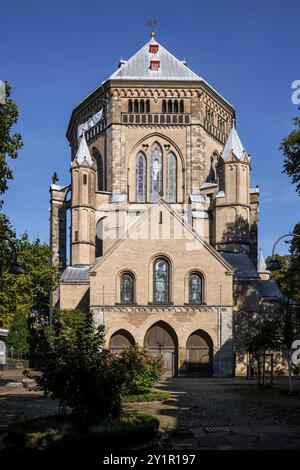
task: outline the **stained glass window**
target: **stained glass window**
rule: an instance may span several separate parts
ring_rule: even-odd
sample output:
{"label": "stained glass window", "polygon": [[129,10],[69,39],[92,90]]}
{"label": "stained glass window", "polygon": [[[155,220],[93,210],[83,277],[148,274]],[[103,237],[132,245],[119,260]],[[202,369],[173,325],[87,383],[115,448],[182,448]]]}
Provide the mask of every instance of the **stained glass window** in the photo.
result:
{"label": "stained glass window", "polygon": [[160,145],[156,142],[151,145],[151,191],[150,198],[151,202],[155,202],[160,196],[162,192],[162,150]]}
{"label": "stained glass window", "polygon": [[133,302],[133,278],[131,274],[127,273],[123,273],[121,277],[121,288],[120,297],[121,303],[132,304]]}
{"label": "stained glass window", "polygon": [[167,159],[167,176],[166,187],[167,191],[166,198],[168,202],[172,203],[176,202],[177,196],[177,161],[176,157],[173,153],[169,153]]}
{"label": "stained glass window", "polygon": [[189,276],[189,303],[196,304],[201,304],[202,302],[202,278],[200,274],[194,273]]}
{"label": "stained glass window", "polygon": [[136,165],[136,201],[139,202],[146,202],[146,158],[144,154],[140,152],[137,156]]}
{"label": "stained glass window", "polygon": [[165,259],[159,258],[155,260],[153,268],[153,302],[161,302],[165,303],[169,302],[169,263]]}
{"label": "stained glass window", "polygon": [[103,254],[103,225],[104,219],[102,219],[98,221],[96,227],[95,246],[95,257],[101,257]]}

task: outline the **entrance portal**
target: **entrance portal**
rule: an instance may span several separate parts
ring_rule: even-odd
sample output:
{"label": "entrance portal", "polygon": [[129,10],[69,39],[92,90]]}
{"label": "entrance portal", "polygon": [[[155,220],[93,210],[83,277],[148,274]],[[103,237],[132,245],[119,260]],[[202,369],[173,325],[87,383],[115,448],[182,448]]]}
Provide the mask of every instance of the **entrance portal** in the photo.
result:
{"label": "entrance portal", "polygon": [[211,337],[207,333],[202,330],[197,330],[189,336],[186,346],[187,356],[186,360],[187,366],[187,375],[191,377],[211,377],[213,369],[213,343]]}
{"label": "entrance portal", "polygon": [[162,354],[164,359],[164,365],[165,369],[164,376],[167,377],[172,377],[177,375],[178,353],[178,342],[176,334],[174,330],[166,322],[161,321],[156,323],[147,331],[144,341],[144,345],[149,347],[149,350],[152,354],[157,355]]}

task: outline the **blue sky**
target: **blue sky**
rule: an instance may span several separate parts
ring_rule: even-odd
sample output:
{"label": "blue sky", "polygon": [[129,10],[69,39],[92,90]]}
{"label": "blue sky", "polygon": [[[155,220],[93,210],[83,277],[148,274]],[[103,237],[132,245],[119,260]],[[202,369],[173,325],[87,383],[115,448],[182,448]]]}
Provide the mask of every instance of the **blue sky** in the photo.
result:
{"label": "blue sky", "polygon": [[[237,129],[244,145],[252,158],[252,186],[259,185],[261,190],[260,203],[260,230],[259,243],[266,257],[270,252],[273,242],[279,235],[290,230],[299,219],[299,199],[288,177],[282,173],[282,157],[279,150],[280,140],[292,130],[292,117],[297,114],[297,107],[291,101],[291,83],[300,78],[299,61],[299,29],[300,3],[296,0],[217,0],[213,2],[190,0],[179,2],[172,0],[145,2],[134,0],[108,2],[93,0],[82,1],[36,0],[1,2],[0,39],[0,79],[7,79],[13,85],[13,97],[20,109],[20,118],[17,128],[23,135],[24,145],[17,160],[11,163],[15,176],[5,197],[5,209],[19,234],[27,230],[31,238],[39,237],[43,240],[49,239],[49,185],[53,171],[57,171],[60,177],[60,184],[67,184],[69,180],[70,151],[65,135],[72,108],[102,81],[115,70],[121,56],[127,59],[148,41],[150,31],[144,22],[154,14],[160,22],[157,32],[157,40],[179,59],[186,59],[190,68],[205,79],[236,107],[237,115]],[[287,249],[284,242],[278,250],[283,253]]]}

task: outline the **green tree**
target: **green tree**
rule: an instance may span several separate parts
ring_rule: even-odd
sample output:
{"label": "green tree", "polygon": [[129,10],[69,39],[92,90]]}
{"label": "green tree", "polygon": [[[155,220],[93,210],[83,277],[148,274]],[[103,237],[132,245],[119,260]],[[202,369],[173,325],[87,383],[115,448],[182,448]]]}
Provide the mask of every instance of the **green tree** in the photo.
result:
{"label": "green tree", "polygon": [[[12,133],[12,128],[17,122],[19,114],[18,107],[10,97],[12,88],[6,80],[5,84],[6,98],[4,103],[0,103],[0,195],[4,194],[8,187],[8,180],[13,179],[13,173],[8,163],[8,158],[17,159],[19,149],[23,146],[21,134],[17,133]],[[3,204],[3,200],[0,200],[0,209]]]}
{"label": "green tree", "polygon": [[29,353],[29,344],[28,340],[29,334],[28,321],[27,317],[22,314],[18,313],[13,318],[7,338],[6,343],[8,347],[12,348],[17,352],[26,355]]}
{"label": "green tree", "polygon": [[293,121],[296,127],[287,137],[283,139],[280,147],[282,151],[284,156],[283,171],[291,178],[293,183],[296,185],[296,189],[300,196],[300,117],[294,117]]}
{"label": "green tree", "polygon": [[38,239],[32,242],[29,241],[27,234],[16,240],[16,246],[18,254],[18,260],[22,267],[24,272],[23,274],[16,276],[10,273],[10,268],[13,257],[9,244],[4,251],[4,265],[1,277],[0,302],[0,322],[3,327],[9,327],[12,321],[14,314],[19,313],[27,316],[32,314],[34,318],[39,315],[46,315],[49,309],[50,293],[57,285],[58,281],[58,272],[56,268],[51,265],[51,250],[49,246]]}
{"label": "green tree", "polygon": [[44,358],[43,376],[38,380],[43,389],[48,396],[59,401],[62,412],[69,406],[82,422],[96,422],[101,419],[118,416],[121,410],[121,389],[123,378],[114,355],[107,353],[103,348],[103,330],[96,330],[91,316],[75,310],[60,310],[53,312],[53,326],[47,328],[47,335],[50,348]]}

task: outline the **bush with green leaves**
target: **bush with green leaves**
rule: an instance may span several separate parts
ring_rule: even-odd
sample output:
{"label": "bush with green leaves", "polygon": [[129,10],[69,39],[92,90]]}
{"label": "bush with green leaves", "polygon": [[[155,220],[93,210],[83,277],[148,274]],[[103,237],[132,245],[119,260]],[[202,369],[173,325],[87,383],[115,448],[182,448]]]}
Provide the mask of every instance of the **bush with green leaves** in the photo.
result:
{"label": "bush with green leaves", "polygon": [[61,411],[65,413],[69,407],[75,416],[76,414],[81,422],[96,422],[102,419],[115,417],[120,414],[121,406],[121,388],[123,379],[121,374],[116,373],[115,360],[114,356],[103,350],[103,330],[96,330],[91,316],[75,310],[64,310],[53,312],[53,327],[48,329],[49,350],[45,358],[45,365],[42,377],[37,380],[47,396],[59,401]]}
{"label": "bush with green leaves", "polygon": [[29,351],[29,346],[28,339],[29,335],[28,320],[24,314],[20,313],[16,313],[13,318],[6,342],[8,348],[12,349],[16,355],[28,356]]}
{"label": "bush with green leaves", "polygon": [[162,355],[155,356],[149,352],[149,350],[145,347],[141,347],[136,345],[125,349],[116,356],[117,361],[123,380],[122,393],[126,395],[143,393],[144,392],[156,384],[163,374],[164,368],[164,364]]}

